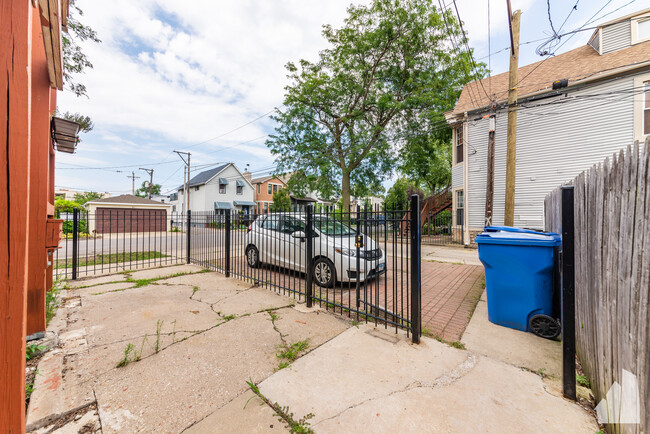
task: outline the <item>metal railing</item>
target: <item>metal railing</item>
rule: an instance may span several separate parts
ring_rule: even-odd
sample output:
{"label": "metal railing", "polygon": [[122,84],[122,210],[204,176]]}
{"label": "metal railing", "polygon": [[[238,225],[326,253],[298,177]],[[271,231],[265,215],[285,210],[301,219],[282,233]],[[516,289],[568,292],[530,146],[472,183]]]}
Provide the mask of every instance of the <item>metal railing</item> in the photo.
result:
{"label": "metal railing", "polygon": [[[358,209],[354,212],[314,212],[310,205],[304,212],[286,212],[257,215],[234,211],[202,213],[192,212],[187,215],[187,261],[270,289],[305,302],[309,306],[316,305],[359,321],[372,322],[406,330],[415,342],[419,342],[421,323],[420,264],[421,227],[418,196],[413,196],[409,210],[383,212]],[[410,222],[405,228],[401,223],[405,214]]]}

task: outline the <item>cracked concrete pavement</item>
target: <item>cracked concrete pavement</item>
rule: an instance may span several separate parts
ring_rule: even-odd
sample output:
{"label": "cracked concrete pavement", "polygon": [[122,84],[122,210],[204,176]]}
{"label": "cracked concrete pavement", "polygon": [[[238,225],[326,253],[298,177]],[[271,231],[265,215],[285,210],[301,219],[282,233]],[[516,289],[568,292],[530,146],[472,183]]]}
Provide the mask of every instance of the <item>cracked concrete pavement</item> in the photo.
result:
{"label": "cracked concrete pavement", "polygon": [[[249,390],[246,381],[259,382],[273,374],[279,363],[276,353],[282,344],[305,340],[309,342],[308,352],[350,327],[349,322],[326,312],[294,310],[294,300],[216,273],[206,273],[196,266],[178,266],[78,281],[61,296],[65,300],[50,327],[59,333],[61,345],[48,353],[42,362],[44,375],[38,376],[27,414],[27,430],[50,431],[68,415],[75,414],[60,430],[69,431],[83,421],[89,431],[114,432],[154,431],[179,432],[208,416],[231,401],[246,395]],[[286,430],[271,413],[271,421],[263,429]],[[129,345],[133,345],[126,366],[117,368]],[[144,286],[136,288],[136,280],[154,279]],[[182,276],[172,277],[175,273],[189,273]]]}
{"label": "cracked concrete pavement", "polygon": [[[272,291],[186,265],[79,281],[63,295],[65,301],[49,327],[59,333],[60,345],[41,360],[44,374],[37,378],[27,417],[27,429],[39,432],[78,432],[80,426],[87,432],[173,432],[202,433],[225,432],[288,432],[276,413],[250,390],[246,382],[253,381],[268,400],[288,409],[296,421],[311,413],[308,421],[315,432],[524,432],[546,430],[565,432],[598,432],[594,419],[577,404],[567,401],[537,375],[509,363],[521,362],[508,350],[506,357],[490,346],[501,339],[500,330],[483,327],[482,310],[472,318],[466,340],[469,350],[461,350],[424,337],[420,345],[413,345],[403,332],[367,324],[353,326],[345,318],[306,306]],[[279,371],[278,349],[283,346],[307,340],[309,349],[287,368]],[[537,343],[522,338],[519,353]],[[130,343],[126,367],[117,367]],[[138,279],[153,279],[145,286],[135,287]]]}

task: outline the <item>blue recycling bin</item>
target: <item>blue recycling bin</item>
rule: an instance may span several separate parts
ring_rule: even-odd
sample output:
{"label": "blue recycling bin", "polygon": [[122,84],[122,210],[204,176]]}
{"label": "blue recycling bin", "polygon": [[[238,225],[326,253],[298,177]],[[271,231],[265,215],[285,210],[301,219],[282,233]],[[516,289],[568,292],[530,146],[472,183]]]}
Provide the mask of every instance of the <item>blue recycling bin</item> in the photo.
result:
{"label": "blue recycling bin", "polygon": [[476,236],[479,253],[479,258],[485,268],[485,274],[489,321],[499,325],[523,331],[530,331],[542,337],[555,338],[560,332],[560,326],[553,317],[553,276],[557,247],[561,245],[561,235],[503,226],[484,227],[484,232]]}

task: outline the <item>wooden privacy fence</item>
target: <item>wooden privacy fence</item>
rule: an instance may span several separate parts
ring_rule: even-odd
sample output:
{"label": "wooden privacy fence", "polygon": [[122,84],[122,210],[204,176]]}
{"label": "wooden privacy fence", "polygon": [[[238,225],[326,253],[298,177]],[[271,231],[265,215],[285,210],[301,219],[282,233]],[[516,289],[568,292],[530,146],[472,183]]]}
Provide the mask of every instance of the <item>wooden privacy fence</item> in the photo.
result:
{"label": "wooden privacy fence", "polygon": [[[570,183],[574,185],[576,350],[598,403],[605,398],[615,381],[623,388],[622,392],[626,393],[622,373],[625,369],[635,375],[638,381],[640,402],[640,424],[608,425],[609,431],[628,432],[650,432],[650,362],[650,316],[648,312],[650,279],[650,138],[640,150],[639,143],[582,173]],[[561,233],[561,191],[558,187],[545,198],[546,230]]]}

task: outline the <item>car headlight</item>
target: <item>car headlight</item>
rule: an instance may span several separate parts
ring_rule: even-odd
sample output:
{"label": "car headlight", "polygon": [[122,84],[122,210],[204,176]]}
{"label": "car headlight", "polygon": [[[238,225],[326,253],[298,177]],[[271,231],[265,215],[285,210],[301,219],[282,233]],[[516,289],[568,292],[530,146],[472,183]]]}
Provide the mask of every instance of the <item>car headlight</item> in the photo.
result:
{"label": "car headlight", "polygon": [[346,256],[356,257],[356,249],[340,248],[335,248],[335,250],[336,252]]}

